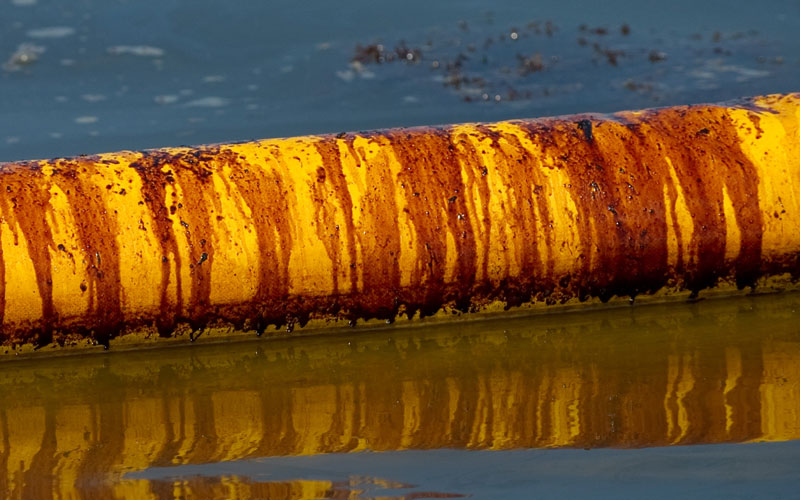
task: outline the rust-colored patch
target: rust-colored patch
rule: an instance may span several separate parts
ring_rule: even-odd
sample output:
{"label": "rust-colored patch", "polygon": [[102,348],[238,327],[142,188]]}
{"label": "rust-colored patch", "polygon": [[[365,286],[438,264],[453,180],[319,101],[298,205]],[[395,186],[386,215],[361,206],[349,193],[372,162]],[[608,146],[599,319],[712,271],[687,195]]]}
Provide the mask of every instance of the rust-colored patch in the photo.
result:
{"label": "rust-colored patch", "polygon": [[[463,134],[451,134],[451,141],[459,150],[459,156],[463,171],[467,178],[467,183],[464,187],[465,196],[464,201],[469,205],[467,212],[478,218],[479,206],[485,209],[489,206],[491,194],[488,182],[489,171],[488,167],[482,166],[479,155],[475,148]],[[479,274],[486,280],[489,275],[489,253],[492,224],[491,217],[484,216],[479,219],[478,226],[482,230],[474,237],[480,239],[480,244],[476,246],[476,259],[479,247],[482,254],[482,265]],[[478,194],[477,198],[468,195],[476,186]]]}
{"label": "rust-colored patch", "polygon": [[[425,133],[400,131],[389,131],[385,133],[402,168],[397,180],[403,185],[410,219],[418,238],[416,266],[412,280],[413,285],[404,297],[409,316],[418,310],[424,315],[434,314],[444,302],[453,302],[458,309],[467,309],[470,299],[466,295],[471,292],[475,274],[475,240],[471,226],[464,215],[468,213],[465,189],[461,177],[461,166],[458,161],[455,148],[448,133],[440,129],[428,129]],[[454,238],[456,251],[456,283],[445,283],[446,252],[448,233]]]}
{"label": "rust-colored patch", "polygon": [[[100,190],[110,191],[113,186],[100,187],[84,180],[96,174],[94,161],[81,158],[75,164],[63,160],[54,171],[53,182],[58,185],[67,197],[83,253],[82,264],[86,267],[88,279],[86,294],[89,294],[90,304],[88,314],[94,319],[87,328],[93,329],[95,341],[108,346],[109,341],[122,327],[124,322],[121,301],[120,270],[119,250],[117,244],[118,227],[113,209],[104,202],[107,195]],[[103,214],[103,218],[98,221],[98,214]]]}
{"label": "rust-colored patch", "polygon": [[[39,347],[48,344],[52,341],[52,331],[56,318],[56,313],[53,306],[52,289],[52,268],[49,250],[55,246],[50,228],[45,218],[49,210],[49,185],[45,180],[38,162],[18,164],[15,168],[4,169],[3,176],[5,187],[2,206],[4,218],[15,231],[14,236],[15,245],[19,244],[20,235],[25,240],[30,258],[34,268],[37,291],[41,299],[41,317],[39,321],[32,321],[8,337],[19,343],[32,342]],[[6,325],[2,325],[4,334],[8,336]],[[4,278],[4,296],[6,287]]]}
{"label": "rust-colored patch", "polygon": [[257,287],[254,299],[255,314],[248,319],[260,335],[269,324],[283,324],[285,317],[280,307],[288,301],[289,287],[289,263],[293,239],[293,226],[291,222],[291,208],[287,198],[288,190],[287,181],[279,170],[265,168],[256,165],[242,164],[240,159],[229,153],[223,153],[218,161],[231,167],[230,181],[235,184],[251,212],[251,222],[254,228],[259,248],[258,260],[259,266]]}
{"label": "rust-colored patch", "polygon": [[[327,253],[333,263],[333,280],[334,294],[338,296],[341,292],[338,281],[338,277],[340,272],[339,265],[343,260],[340,255],[341,241],[345,240],[344,249],[353,265],[347,271],[350,277],[350,291],[357,291],[358,276],[355,270],[355,264],[358,260],[356,252],[352,201],[342,167],[341,155],[335,139],[329,137],[318,142],[315,146],[322,159],[322,165],[316,168],[316,182],[310,187],[313,193],[312,198],[316,208],[317,220],[317,234],[324,244]],[[340,227],[336,222],[336,206],[328,201],[332,198],[336,199],[343,216],[344,227]]]}
{"label": "rust-colored patch", "polygon": [[[160,271],[161,275],[160,298],[160,309],[156,318],[155,325],[162,336],[170,336],[183,308],[182,298],[181,257],[179,253],[172,225],[172,220],[166,194],[166,186],[175,182],[175,177],[171,170],[163,171],[156,157],[149,155],[145,155],[139,160],[130,164],[141,178],[142,183],[141,204],[146,204],[150,212],[155,233],[161,247],[162,254]],[[175,304],[169,304],[168,289],[170,281],[170,258],[174,262],[177,270],[175,279],[177,292]]]}
{"label": "rust-colored patch", "polygon": [[361,250],[360,255],[354,254],[350,256],[354,275],[360,269],[363,285],[360,289],[354,288],[347,307],[349,319],[354,320],[367,314],[386,319],[394,318],[401,299],[400,274],[398,259],[401,251],[400,246],[398,210],[395,199],[399,180],[394,178],[389,166],[388,151],[382,150],[379,156],[370,162],[365,159],[365,153],[354,145],[355,136],[349,135],[344,137],[348,153],[356,162],[356,169],[367,169],[365,193],[362,199],[364,215],[358,228],[353,227]]}
{"label": "rust-colored patch", "polygon": [[[528,301],[535,296],[543,300],[551,295],[553,288],[552,238],[549,209],[546,200],[548,194],[543,187],[546,183],[542,174],[543,165],[524,148],[517,137],[512,134],[503,134],[487,126],[479,125],[476,130],[490,138],[496,164],[507,166],[486,174],[500,176],[509,199],[505,212],[506,220],[514,232],[530,244],[513,245],[517,250],[516,258],[520,264],[520,272],[518,276],[510,275],[492,292],[494,296],[501,298],[510,306],[516,306]],[[534,209],[538,210],[540,221]]]}
{"label": "rust-colored patch", "polygon": [[218,151],[207,151],[199,150],[170,158],[168,162],[159,162],[171,165],[174,169],[175,176],[185,193],[180,197],[174,194],[172,202],[176,208],[175,215],[184,231],[189,247],[190,261],[188,265],[191,277],[191,291],[186,318],[194,330],[200,330],[211,318],[210,292],[211,288],[211,269],[215,260],[214,250],[215,244],[212,218],[217,211],[212,196],[205,196],[210,192],[214,195],[210,180],[218,155]]}

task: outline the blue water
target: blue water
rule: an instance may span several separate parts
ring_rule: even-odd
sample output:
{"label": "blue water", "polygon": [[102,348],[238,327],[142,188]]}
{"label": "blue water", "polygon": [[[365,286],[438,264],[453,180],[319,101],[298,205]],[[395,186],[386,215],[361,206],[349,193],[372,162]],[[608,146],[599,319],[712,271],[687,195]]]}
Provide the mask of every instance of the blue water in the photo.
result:
{"label": "blue water", "polygon": [[[244,477],[253,482],[291,482],[299,479],[347,482],[349,487],[342,490],[360,490],[355,498],[389,498],[425,493],[460,495],[474,499],[554,499],[577,498],[618,499],[709,499],[800,498],[800,440],[780,443],[729,444],[632,450],[599,449],[591,450],[541,450],[483,451],[442,450],[268,458],[246,461],[149,469],[128,475],[127,479],[148,479],[154,482],[196,478]],[[382,487],[379,480],[395,484],[402,487]]]}
{"label": "blue water", "polygon": [[[6,0],[0,6],[0,161],[166,146],[396,126],[492,120],[724,100],[749,95],[797,90],[800,79],[800,4],[793,0],[764,3],[737,1],[581,1],[435,2],[415,0],[389,3],[358,0],[347,2],[224,2],[208,0],[84,0],[78,3],[49,0]],[[381,43],[389,53],[398,46],[419,50],[420,60],[352,66],[356,46]],[[448,87],[446,65],[461,59],[466,85]],[[525,69],[524,60],[538,61],[543,69],[531,72]]]}

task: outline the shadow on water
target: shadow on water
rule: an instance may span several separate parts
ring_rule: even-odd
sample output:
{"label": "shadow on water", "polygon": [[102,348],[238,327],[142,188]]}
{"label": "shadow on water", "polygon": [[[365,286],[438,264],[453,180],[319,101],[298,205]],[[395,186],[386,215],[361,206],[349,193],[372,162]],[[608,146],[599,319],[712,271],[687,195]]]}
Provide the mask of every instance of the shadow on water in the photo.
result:
{"label": "shadow on water", "polygon": [[[440,498],[473,493],[465,476],[460,488],[434,481],[453,463],[481,464],[481,455],[458,450],[513,450],[542,453],[538,469],[556,459],[556,448],[630,448],[800,439],[800,295],[790,293],[734,299],[468,322],[358,334],[261,341],[3,363],[0,367],[0,491],[9,497],[110,498],[292,498],[361,498],[384,494],[394,498]],[[603,460],[575,462],[564,470],[595,470],[616,460],[638,462],[654,450],[607,450]],[[511,485],[531,475],[518,467],[520,451],[488,454]],[[685,460],[677,458],[658,467],[679,467]],[[728,447],[713,447],[724,459]],[[350,473],[334,466],[350,462]]]}

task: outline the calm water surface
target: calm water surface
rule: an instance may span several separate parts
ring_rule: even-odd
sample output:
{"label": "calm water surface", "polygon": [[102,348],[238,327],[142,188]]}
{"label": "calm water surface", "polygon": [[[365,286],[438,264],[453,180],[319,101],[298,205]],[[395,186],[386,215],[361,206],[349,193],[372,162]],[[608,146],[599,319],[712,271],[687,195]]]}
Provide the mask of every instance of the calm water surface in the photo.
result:
{"label": "calm water surface", "polygon": [[[557,0],[487,2],[478,0],[378,2],[355,0],[342,3],[317,1],[223,2],[215,0],[3,0],[0,11],[0,161],[259,138],[397,126],[482,121],[716,101],[767,93],[797,91],[800,78],[800,4],[795,0],[760,2],[720,0],[565,1]],[[383,45],[385,55],[402,56],[379,65],[356,46]]]}
{"label": "calm water surface", "polygon": [[735,497],[797,496],[800,478],[800,390],[800,294],[788,294],[550,314],[439,325],[301,337],[43,359],[0,362],[0,491],[13,498],[443,498],[467,496],[478,498],[559,498],[576,495],[611,498]]}

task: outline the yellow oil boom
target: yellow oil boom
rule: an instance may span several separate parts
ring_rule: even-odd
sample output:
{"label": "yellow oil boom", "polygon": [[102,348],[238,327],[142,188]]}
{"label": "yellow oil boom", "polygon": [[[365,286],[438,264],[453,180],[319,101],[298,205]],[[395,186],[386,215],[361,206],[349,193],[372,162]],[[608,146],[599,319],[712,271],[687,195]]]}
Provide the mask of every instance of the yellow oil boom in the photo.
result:
{"label": "yellow oil boom", "polygon": [[720,285],[749,288],[771,277],[795,278],[800,270],[800,94],[760,97],[716,105],[698,105],[619,113],[312,136],[186,148],[174,148],[0,164],[0,341],[5,347],[96,342],[107,345],[111,338],[135,332],[154,339],[172,335],[181,324],[196,330],[223,325],[260,332],[270,325],[289,326],[315,320],[393,319],[398,315],[430,315],[442,309],[474,311],[499,303],[510,306],[648,294],[666,289],[693,292]]}

